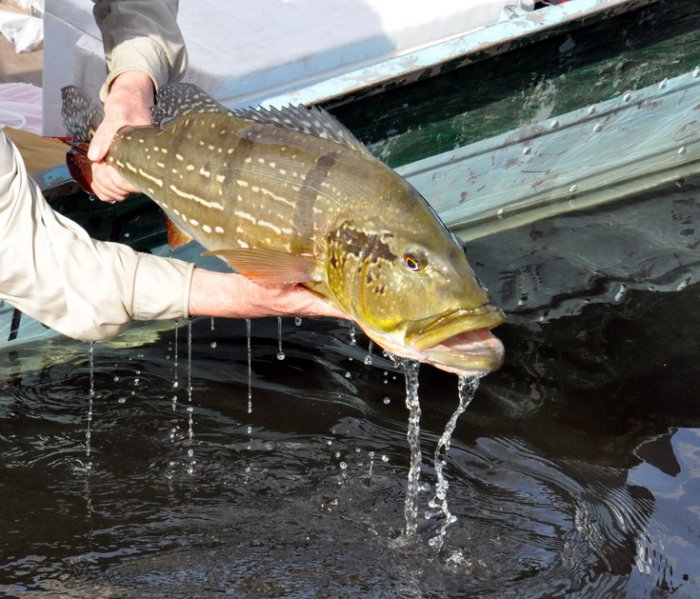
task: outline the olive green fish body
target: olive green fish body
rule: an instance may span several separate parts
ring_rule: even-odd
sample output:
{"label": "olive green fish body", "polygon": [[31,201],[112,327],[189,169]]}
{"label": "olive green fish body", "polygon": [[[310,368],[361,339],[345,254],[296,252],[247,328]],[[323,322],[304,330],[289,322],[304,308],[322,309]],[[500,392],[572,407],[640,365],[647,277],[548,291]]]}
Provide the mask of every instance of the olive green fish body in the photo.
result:
{"label": "olive green fish body", "polygon": [[[228,111],[193,86],[172,86],[164,91],[156,126],[124,129],[115,136],[107,158],[131,182],[154,200],[187,236],[229,262],[237,270],[261,283],[299,282],[350,314],[373,340],[394,353],[430,362],[441,368],[463,374],[487,371],[498,367],[502,359],[502,345],[487,331],[504,320],[501,311],[489,305],[489,298],[468,264],[463,250],[418,192],[396,173],[371,155],[347,130],[326,113],[298,108],[281,111]],[[67,120],[81,122],[66,106]]]}

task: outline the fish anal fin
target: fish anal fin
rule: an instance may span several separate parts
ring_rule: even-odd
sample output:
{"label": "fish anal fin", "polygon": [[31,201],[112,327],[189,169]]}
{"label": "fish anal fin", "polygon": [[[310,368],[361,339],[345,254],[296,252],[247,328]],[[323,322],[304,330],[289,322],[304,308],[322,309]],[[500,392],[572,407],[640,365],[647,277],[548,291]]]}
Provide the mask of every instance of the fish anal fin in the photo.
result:
{"label": "fish anal fin", "polygon": [[168,244],[171,250],[177,248],[190,242],[193,238],[188,235],[179,228],[170,218],[166,216],[166,225]]}
{"label": "fish anal fin", "polygon": [[287,284],[301,283],[318,279],[316,272],[317,263],[314,256],[308,255],[291,254],[272,250],[256,248],[223,249],[206,252],[202,255],[215,255],[227,262],[233,269],[255,282],[262,285]]}

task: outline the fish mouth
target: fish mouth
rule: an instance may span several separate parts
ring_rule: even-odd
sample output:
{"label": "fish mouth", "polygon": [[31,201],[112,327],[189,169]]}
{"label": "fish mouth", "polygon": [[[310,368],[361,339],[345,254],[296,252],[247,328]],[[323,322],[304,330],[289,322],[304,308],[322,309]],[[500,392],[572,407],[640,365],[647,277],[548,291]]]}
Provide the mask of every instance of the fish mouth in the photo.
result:
{"label": "fish mouth", "polygon": [[431,364],[437,368],[463,376],[472,376],[481,375],[496,370],[502,365],[504,357],[504,346],[489,330],[505,322],[505,316],[502,310],[488,304],[474,309],[461,308],[452,312],[412,323],[406,329],[405,341],[421,361]]}

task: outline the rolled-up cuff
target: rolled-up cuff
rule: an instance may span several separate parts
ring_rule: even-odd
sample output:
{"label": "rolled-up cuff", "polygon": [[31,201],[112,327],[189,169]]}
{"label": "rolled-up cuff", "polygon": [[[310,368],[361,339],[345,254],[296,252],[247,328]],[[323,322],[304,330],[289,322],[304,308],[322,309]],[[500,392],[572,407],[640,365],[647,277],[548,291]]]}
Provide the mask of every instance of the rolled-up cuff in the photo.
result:
{"label": "rolled-up cuff", "polygon": [[148,254],[142,254],[135,275],[132,314],[133,320],[157,320],[187,318],[189,314],[189,298],[194,264],[174,259],[165,259]]}
{"label": "rolled-up cuff", "polygon": [[110,58],[111,70],[100,91],[100,99],[104,102],[108,94],[111,85],[115,78],[126,71],[137,71],[146,73],[152,80],[156,91],[163,85],[167,84],[170,76],[169,65],[166,53],[159,43],[149,37],[136,37],[119,42],[112,51]]}

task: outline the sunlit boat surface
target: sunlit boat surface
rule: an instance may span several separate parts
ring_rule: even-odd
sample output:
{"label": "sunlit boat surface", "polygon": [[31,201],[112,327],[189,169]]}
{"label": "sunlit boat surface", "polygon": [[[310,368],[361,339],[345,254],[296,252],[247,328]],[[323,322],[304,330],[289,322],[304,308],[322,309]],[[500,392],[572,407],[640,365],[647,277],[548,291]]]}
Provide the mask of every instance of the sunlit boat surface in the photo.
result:
{"label": "sunlit boat surface", "polygon": [[[477,271],[489,270],[483,260],[496,259],[492,246],[497,236],[513,231],[510,239],[531,240],[534,231],[546,231],[548,220],[566,215],[568,226],[575,228],[578,214],[590,226],[590,207],[605,205],[610,222],[629,223],[636,197],[648,207],[646,223],[662,221],[656,201],[682,190],[674,199],[696,214],[700,199],[700,7],[695,0],[575,0],[525,11],[521,6],[508,6],[494,23],[378,63],[352,67],[325,79],[297,81],[258,97],[221,98],[231,107],[252,102],[266,105],[315,104],[328,109],[377,155],[416,186],[468,248]],[[143,197],[116,206],[76,199],[81,193],[62,166],[33,174],[55,208],[85,226],[94,238],[126,243],[139,250],[167,255],[163,220],[157,206]],[[644,243],[678,246],[679,263],[653,275],[655,288],[670,290],[697,282],[699,270],[692,244],[697,234],[668,225],[661,234],[641,233]],[[59,346],[67,341],[7,304],[0,303],[0,347],[9,355],[25,345],[56,337]],[[528,297],[543,305],[563,293],[554,282],[540,281],[539,294],[511,288],[485,277],[497,301],[513,314],[529,312]],[[585,290],[595,277],[581,266],[563,286],[577,289],[577,301],[601,291]],[[165,324],[137,326],[117,343],[148,343]],[[535,243],[515,249],[527,254],[530,264],[546,260]],[[203,263],[197,247],[187,246],[172,255]],[[514,256],[511,267],[514,273],[523,267]],[[218,261],[210,258],[206,266],[220,268]],[[583,252],[587,242],[582,238],[577,247]],[[555,317],[555,309],[539,317]],[[613,224],[608,235],[617,234]]]}

